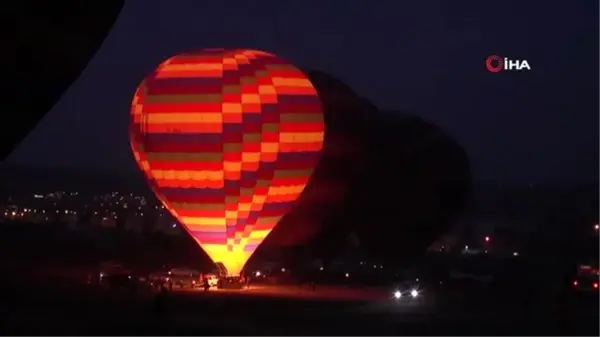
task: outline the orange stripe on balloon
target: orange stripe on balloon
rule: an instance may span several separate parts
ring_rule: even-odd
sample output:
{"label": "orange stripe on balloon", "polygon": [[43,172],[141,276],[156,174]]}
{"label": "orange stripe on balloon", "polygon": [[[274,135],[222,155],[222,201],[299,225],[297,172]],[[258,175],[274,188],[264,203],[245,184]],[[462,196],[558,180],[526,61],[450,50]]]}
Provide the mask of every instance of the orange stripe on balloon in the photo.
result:
{"label": "orange stripe on balloon", "polygon": [[207,188],[216,189],[223,188],[225,182],[221,181],[201,180],[185,180],[163,179],[155,179],[158,186],[162,188]]}
{"label": "orange stripe on balloon", "polygon": [[184,70],[180,70],[176,71],[161,71],[157,73],[155,77],[160,79],[161,78],[213,78],[222,76],[222,70],[196,70],[192,71]]}
{"label": "orange stripe on balloon", "polygon": [[281,95],[307,95],[316,94],[316,93],[315,89],[308,87],[283,86],[278,86],[276,89],[278,94]]}
{"label": "orange stripe on balloon", "polygon": [[223,132],[223,123],[170,123],[158,124],[154,124],[145,124],[145,128],[146,132],[151,133],[168,133],[172,132],[183,133],[204,133],[219,134]]}

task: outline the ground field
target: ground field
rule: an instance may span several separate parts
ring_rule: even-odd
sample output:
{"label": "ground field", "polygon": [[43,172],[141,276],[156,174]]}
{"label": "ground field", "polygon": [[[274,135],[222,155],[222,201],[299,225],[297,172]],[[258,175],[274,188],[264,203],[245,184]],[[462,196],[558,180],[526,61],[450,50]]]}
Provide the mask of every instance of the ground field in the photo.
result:
{"label": "ground field", "polygon": [[5,286],[0,303],[1,330],[2,334],[146,334],[199,335],[203,334],[224,335],[285,334],[292,335],[371,334],[394,335],[417,334],[426,335],[481,334],[485,335],[548,334],[579,334],[598,335],[598,297],[585,301],[571,301],[567,309],[557,313],[550,306],[541,311],[540,306],[526,305],[520,299],[500,294],[470,294],[467,290],[432,294],[423,293],[423,297],[416,300],[393,301],[389,289],[359,289],[330,286],[317,287],[315,291],[305,288],[286,286],[253,286],[248,290],[212,290],[206,293],[200,289],[188,290],[176,289],[165,297],[164,314],[159,314],[156,309],[156,293],[149,290],[132,291],[103,289],[75,284],[50,285],[46,284],[28,285],[21,283]]}

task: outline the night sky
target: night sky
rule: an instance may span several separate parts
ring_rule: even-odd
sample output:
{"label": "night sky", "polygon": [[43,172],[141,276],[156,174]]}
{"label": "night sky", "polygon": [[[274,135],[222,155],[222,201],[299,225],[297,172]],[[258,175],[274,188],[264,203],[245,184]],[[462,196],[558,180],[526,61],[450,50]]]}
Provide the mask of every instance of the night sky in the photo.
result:
{"label": "night sky", "polygon": [[[113,29],[91,63],[58,103],[7,161],[37,166],[126,171],[136,169],[128,144],[127,127],[132,94],[144,75],[165,58],[186,50],[209,47],[245,47],[273,52],[303,68],[324,70],[341,79],[382,108],[404,109],[440,125],[465,148],[472,161],[476,179],[488,179],[505,182],[575,182],[598,179],[598,93],[598,0],[502,1],[458,1],[436,0],[406,1],[344,1],[340,0],[280,1],[165,1],[129,0]],[[491,73],[485,69],[485,57],[493,54],[529,61],[532,71]]]}

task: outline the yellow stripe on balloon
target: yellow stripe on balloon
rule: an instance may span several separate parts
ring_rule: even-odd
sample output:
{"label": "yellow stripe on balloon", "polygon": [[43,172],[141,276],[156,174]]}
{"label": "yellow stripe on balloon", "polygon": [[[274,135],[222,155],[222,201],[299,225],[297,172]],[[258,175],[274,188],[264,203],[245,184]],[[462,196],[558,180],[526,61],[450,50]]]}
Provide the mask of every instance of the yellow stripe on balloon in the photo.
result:
{"label": "yellow stripe on balloon", "polygon": [[302,192],[305,186],[305,184],[301,184],[303,185],[280,186],[276,186],[278,187],[271,186],[268,191],[268,195],[271,196],[285,195],[290,194],[294,194]]}
{"label": "yellow stripe on balloon", "polygon": [[312,142],[318,143],[322,142],[324,136],[324,132],[284,132],[280,134],[280,141],[286,143],[314,143]]}

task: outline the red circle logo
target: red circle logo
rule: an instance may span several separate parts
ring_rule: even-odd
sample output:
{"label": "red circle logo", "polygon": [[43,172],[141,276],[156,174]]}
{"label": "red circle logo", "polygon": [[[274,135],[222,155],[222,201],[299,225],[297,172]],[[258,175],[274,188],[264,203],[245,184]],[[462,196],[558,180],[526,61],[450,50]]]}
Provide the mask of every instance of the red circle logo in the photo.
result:
{"label": "red circle logo", "polygon": [[495,73],[499,72],[503,70],[504,64],[503,58],[500,57],[495,55],[493,55],[486,58],[486,68],[491,72]]}

